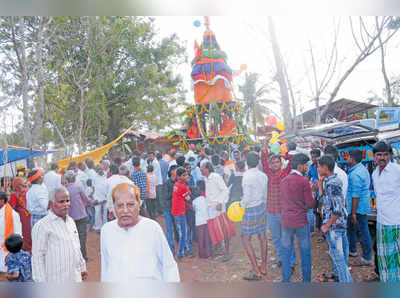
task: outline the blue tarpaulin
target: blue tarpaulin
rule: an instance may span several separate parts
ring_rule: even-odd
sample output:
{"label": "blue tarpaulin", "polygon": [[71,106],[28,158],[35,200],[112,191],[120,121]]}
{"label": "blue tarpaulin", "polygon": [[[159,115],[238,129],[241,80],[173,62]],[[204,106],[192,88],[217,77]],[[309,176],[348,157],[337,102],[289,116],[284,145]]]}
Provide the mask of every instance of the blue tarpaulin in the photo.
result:
{"label": "blue tarpaulin", "polygon": [[[18,148],[12,147],[7,149],[7,163],[14,162],[20,160],[37,157],[40,156],[57,152],[58,151],[49,151],[31,150],[27,148]],[[4,163],[4,150],[0,150],[0,166],[5,164]]]}

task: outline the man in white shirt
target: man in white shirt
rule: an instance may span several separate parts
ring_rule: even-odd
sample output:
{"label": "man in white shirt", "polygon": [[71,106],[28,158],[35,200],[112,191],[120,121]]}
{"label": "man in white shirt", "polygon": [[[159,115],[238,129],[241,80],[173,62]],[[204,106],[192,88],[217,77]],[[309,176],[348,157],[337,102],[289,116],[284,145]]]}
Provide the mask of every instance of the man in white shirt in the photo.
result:
{"label": "man in white shirt", "polygon": [[124,183],[116,186],[112,191],[117,219],[113,221],[106,223],[101,230],[101,281],[106,282],[131,282],[137,280],[155,280],[167,282],[179,282],[180,280],[178,268],[162,229],[158,223],[152,220],[139,215],[140,204],[139,193],[139,189],[132,184]]}
{"label": "man in white shirt", "polygon": [[[19,214],[12,209],[11,205],[8,204],[8,198],[6,193],[0,190],[0,251],[0,272],[7,272],[7,269],[5,265],[5,259],[8,253],[7,249],[5,247],[5,240],[12,234],[18,234],[22,236],[22,227],[20,219]],[[4,235],[6,230],[8,231],[8,235]]]}
{"label": "man in white shirt", "polygon": [[47,187],[48,192],[49,192],[58,187],[60,187],[62,186],[61,179],[62,178],[60,174],[57,173],[57,171],[59,167],[57,163],[52,163],[51,166],[50,171],[49,171],[44,175],[43,180],[44,185]]}
{"label": "man in white shirt", "polygon": [[28,176],[28,180],[32,185],[26,194],[27,208],[31,215],[31,228],[42,218],[47,215],[49,202],[48,191],[45,185],[43,185],[43,178],[41,170],[32,170]]}
{"label": "man in white shirt", "polygon": [[[94,185],[94,181],[97,175],[95,169],[95,165],[94,161],[90,158],[86,158],[85,161],[87,168],[85,172],[86,175],[88,180],[91,180],[91,184],[95,189]],[[86,207],[89,218],[89,230],[90,230],[94,227],[95,219],[95,211],[94,206],[88,206]]]}
{"label": "man in white shirt", "polygon": [[95,217],[94,230],[100,233],[101,228],[107,221],[107,206],[106,206],[108,190],[107,183],[107,179],[104,174],[103,166],[98,165],[96,168],[96,175],[94,179],[94,187],[95,191],[93,197],[95,201],[94,210],[95,208]]}
{"label": "man in white shirt", "polygon": [[400,165],[391,162],[392,156],[392,148],[384,142],[378,142],[373,146],[374,159],[377,165],[372,175],[374,189],[376,196],[377,218],[377,235],[376,239],[377,243],[377,254],[380,280],[384,282],[400,282],[400,265],[398,261],[400,258],[400,198],[399,194],[400,180]]}
{"label": "man in white shirt", "polygon": [[126,165],[122,165],[118,168],[116,165],[112,164],[110,167],[110,171],[111,175],[106,181],[107,185],[107,207],[109,214],[110,219],[114,219],[115,217],[115,213],[114,206],[112,198],[112,189],[119,184],[126,183],[130,183],[133,185],[135,184],[128,177],[130,174],[130,172]]}
{"label": "man in white shirt", "polygon": [[68,215],[70,204],[68,190],[63,186],[52,191],[49,196],[51,209],[47,215],[35,225],[32,231],[32,277],[35,282],[55,282],[59,283],[66,282],[80,282],[87,279],[86,264],[81,252],[77,228],[73,219]]}
{"label": "man in white shirt", "polygon": [[[247,160],[248,170],[244,173],[242,182],[243,188],[243,197],[239,204],[246,209],[241,224],[242,242],[248,257],[252,266],[252,270],[249,275],[244,277],[245,280],[260,280],[262,275],[266,275],[267,263],[267,250],[266,227],[266,208],[265,204],[267,199],[268,189],[268,178],[264,173],[258,170],[259,158],[258,154],[255,152],[251,152],[247,154]],[[258,266],[254,249],[251,242],[251,237],[256,234],[260,242],[261,256],[261,266]]]}
{"label": "man in white shirt", "polygon": [[[221,175],[215,173],[211,162],[203,161],[201,164],[200,170],[205,178],[206,198],[207,204],[209,208],[209,217],[211,234],[216,235],[221,233],[213,232],[218,226],[222,226],[223,235],[223,239],[217,239],[212,235],[211,238],[214,246],[224,239],[224,255],[223,262],[229,261],[233,256],[229,255],[230,238],[236,235],[233,223],[229,221],[226,216],[226,204],[229,198],[229,191]],[[216,220],[219,224],[213,224]]]}

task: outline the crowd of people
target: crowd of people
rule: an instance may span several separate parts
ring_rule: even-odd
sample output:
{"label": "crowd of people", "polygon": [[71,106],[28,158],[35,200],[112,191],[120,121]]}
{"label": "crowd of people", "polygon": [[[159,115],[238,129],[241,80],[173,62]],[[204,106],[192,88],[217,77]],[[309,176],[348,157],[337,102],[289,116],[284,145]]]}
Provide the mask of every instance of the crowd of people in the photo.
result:
{"label": "crowd of people", "polygon": [[[198,252],[198,258],[215,258],[221,255],[221,262],[231,260],[230,240],[238,234],[237,226],[227,217],[227,210],[235,201],[245,210],[240,225],[241,242],[252,266],[244,280],[260,280],[268,274],[266,229],[268,225],[277,257],[276,265],[281,268],[282,281],[289,283],[298,259],[293,245],[296,237],[300,254],[303,282],[310,282],[312,266],[311,247],[311,235],[317,235],[319,241],[327,241],[332,262],[332,272],[322,274],[318,279],[322,282],[353,282],[350,266],[375,266],[376,281],[400,281],[400,213],[400,204],[395,191],[400,183],[400,166],[392,161],[392,148],[382,141],[374,145],[373,152],[377,167],[371,175],[362,163],[362,152],[355,149],[349,155],[350,170],[346,173],[336,163],[338,152],[334,145],[316,146],[311,150],[298,149],[295,143],[287,143],[288,152],[282,155],[269,152],[268,138],[262,147],[252,147],[239,150],[215,152],[209,147],[203,147],[198,152],[193,145],[185,155],[172,149],[165,153],[133,151],[127,160],[116,157],[111,161],[105,159],[97,165],[89,158],[79,163],[72,162],[61,174],[55,162],[45,175],[42,169],[32,169],[27,177],[19,175],[13,179],[11,195],[0,191],[0,269],[10,281],[60,282],[69,281],[81,281],[87,278],[86,262],[90,261],[86,247],[87,234],[90,229],[100,233],[101,281],[127,281],[135,279],[151,279],[175,282],[180,280],[177,263],[195,257],[194,251]],[[377,236],[374,244],[369,231],[367,216],[370,212],[370,197],[371,179],[377,202]],[[261,246],[258,258],[251,240],[256,235]],[[358,259],[357,244],[359,238],[362,254]],[[349,267],[349,257],[355,258]],[[157,221],[163,221],[164,230]]]}

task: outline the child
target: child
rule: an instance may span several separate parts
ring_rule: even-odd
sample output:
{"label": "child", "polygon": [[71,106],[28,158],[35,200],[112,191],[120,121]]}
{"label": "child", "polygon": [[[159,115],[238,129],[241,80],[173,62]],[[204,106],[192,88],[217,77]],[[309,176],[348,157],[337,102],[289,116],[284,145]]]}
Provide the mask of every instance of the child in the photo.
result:
{"label": "child", "polygon": [[349,271],[348,264],[349,245],[346,232],[347,226],[347,219],[348,215],[344,203],[342,188],[342,183],[339,177],[334,173],[335,161],[331,156],[326,155],[320,158],[318,162],[318,172],[320,179],[319,187],[320,201],[322,204],[322,222],[321,231],[325,234],[329,247],[329,252],[333,262],[333,276],[330,278],[323,274],[321,281],[331,281],[348,282],[352,282],[352,277]]}
{"label": "child", "polygon": [[187,231],[186,208],[186,201],[190,200],[191,191],[188,185],[189,180],[189,176],[184,167],[179,167],[176,171],[177,181],[174,185],[172,197],[172,207],[171,212],[174,217],[175,225],[178,235],[179,239],[178,244],[178,250],[177,257],[179,260],[183,258],[185,252],[191,257],[193,257],[191,243],[190,239],[187,239]]}
{"label": "child", "polygon": [[236,201],[240,201],[243,195],[243,191],[242,184],[243,175],[246,169],[246,165],[244,160],[239,160],[236,164],[238,171],[232,173],[229,179],[228,184],[227,186],[230,187],[229,195],[229,199],[227,204],[226,206],[227,210],[231,204]]}
{"label": "child", "polygon": [[21,236],[17,234],[12,234],[6,239],[5,244],[8,251],[10,252],[5,259],[5,263],[8,269],[7,272],[7,279],[12,282],[33,282],[32,278],[31,259],[31,255],[27,252],[21,250],[23,244],[23,240]]}
{"label": "child", "polygon": [[148,164],[147,169],[147,181],[146,179],[147,187],[147,200],[145,200],[147,210],[151,219],[155,219],[156,207],[156,187],[155,183],[156,177],[152,170],[154,170],[153,165]]}
{"label": "child", "polygon": [[197,182],[197,187],[195,197],[192,203],[193,208],[195,212],[195,223],[197,232],[199,251],[199,258],[207,258],[211,256],[211,249],[210,244],[211,242],[208,230],[207,221],[209,217],[208,214],[208,206],[205,197],[205,181],[201,180]]}
{"label": "child", "polygon": [[[89,219],[88,218],[89,226],[89,230],[92,230],[94,226],[95,220],[95,215],[94,206],[90,205],[88,205],[87,204],[86,209]],[[93,197],[95,190],[94,188],[92,179],[88,179],[86,182],[85,195],[92,200],[94,200]]]}

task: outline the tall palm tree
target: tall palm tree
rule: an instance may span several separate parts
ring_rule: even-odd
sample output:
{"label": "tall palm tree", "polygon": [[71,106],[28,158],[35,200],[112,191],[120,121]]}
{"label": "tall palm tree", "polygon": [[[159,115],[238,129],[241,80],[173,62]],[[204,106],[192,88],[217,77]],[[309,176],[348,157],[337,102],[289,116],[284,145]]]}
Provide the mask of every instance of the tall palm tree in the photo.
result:
{"label": "tall palm tree", "polygon": [[263,125],[265,116],[271,114],[276,114],[269,107],[269,105],[278,103],[275,100],[266,98],[265,95],[269,93],[269,84],[264,84],[259,88],[257,88],[257,84],[261,74],[249,72],[251,73],[245,73],[245,80],[243,84],[239,86],[239,90],[242,94],[244,98],[240,100],[244,102],[244,106],[247,125],[251,125],[254,130],[254,133],[256,136],[257,124]]}

